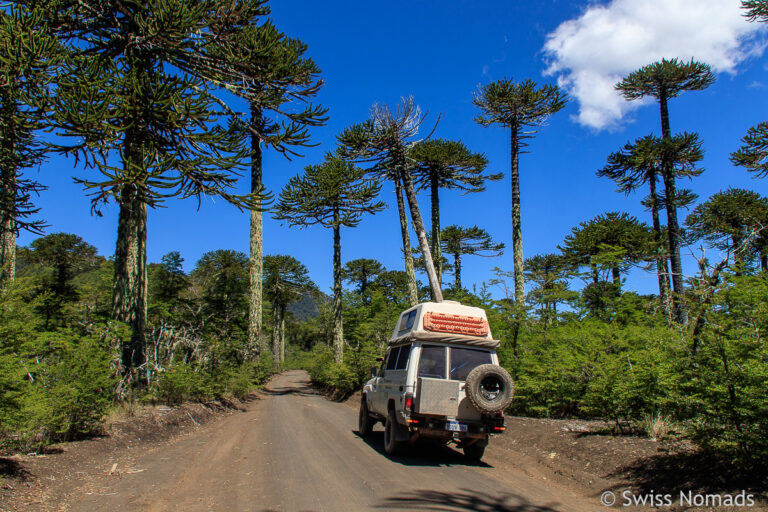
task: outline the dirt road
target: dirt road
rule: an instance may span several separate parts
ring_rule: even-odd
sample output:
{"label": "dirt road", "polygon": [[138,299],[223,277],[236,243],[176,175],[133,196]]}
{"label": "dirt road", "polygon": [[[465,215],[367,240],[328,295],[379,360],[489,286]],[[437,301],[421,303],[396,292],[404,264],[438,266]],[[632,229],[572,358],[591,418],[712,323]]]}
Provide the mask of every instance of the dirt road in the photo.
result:
{"label": "dirt road", "polygon": [[124,461],[117,468],[118,474],[98,476],[88,487],[71,497],[66,508],[72,511],[273,511],[454,510],[535,512],[554,511],[593,511],[602,508],[596,500],[580,497],[541,478],[532,478],[504,463],[491,444],[483,463],[469,464],[456,450],[440,447],[421,447],[412,455],[389,460],[383,453],[382,431],[379,426],[369,440],[356,435],[357,415],[353,408],[327,400],[312,390],[305,372],[293,371],[279,376],[271,383],[264,398],[251,406],[247,412],[235,414],[155,451]]}

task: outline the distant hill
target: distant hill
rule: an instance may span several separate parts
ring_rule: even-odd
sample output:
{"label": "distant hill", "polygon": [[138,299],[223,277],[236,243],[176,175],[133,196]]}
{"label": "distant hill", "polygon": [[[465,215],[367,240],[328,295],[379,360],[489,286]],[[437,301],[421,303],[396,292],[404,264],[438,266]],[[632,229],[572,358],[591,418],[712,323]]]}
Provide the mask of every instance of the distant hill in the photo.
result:
{"label": "distant hill", "polygon": [[305,293],[300,301],[295,302],[288,305],[287,309],[297,320],[302,321],[317,317],[320,313],[318,305],[321,304],[327,304],[331,302],[332,298],[324,293],[320,293],[315,295],[309,293]]}

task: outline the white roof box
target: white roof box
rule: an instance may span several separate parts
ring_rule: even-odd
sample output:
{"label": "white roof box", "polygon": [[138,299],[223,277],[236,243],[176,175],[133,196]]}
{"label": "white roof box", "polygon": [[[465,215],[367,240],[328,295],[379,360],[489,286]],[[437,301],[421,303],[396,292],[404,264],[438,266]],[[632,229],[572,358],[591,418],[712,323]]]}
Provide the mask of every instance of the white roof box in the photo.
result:
{"label": "white roof box", "polygon": [[415,341],[427,341],[477,346],[487,348],[495,348],[499,346],[500,342],[492,337],[486,313],[483,309],[470,306],[466,306],[454,301],[445,301],[440,303],[430,302],[419,304],[405,311],[401,314],[392,336],[388,343],[394,345]]}

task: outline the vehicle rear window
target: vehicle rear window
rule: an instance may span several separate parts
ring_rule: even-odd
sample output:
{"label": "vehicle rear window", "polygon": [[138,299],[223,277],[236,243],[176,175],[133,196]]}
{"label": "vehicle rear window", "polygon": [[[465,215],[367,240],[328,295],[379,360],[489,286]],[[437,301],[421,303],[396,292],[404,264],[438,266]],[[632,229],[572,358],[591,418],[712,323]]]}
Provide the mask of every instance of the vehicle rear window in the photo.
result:
{"label": "vehicle rear window", "polygon": [[467,348],[451,347],[450,354],[450,379],[463,381],[474,368],[480,365],[492,363],[491,353],[487,351]]}
{"label": "vehicle rear window", "polygon": [[446,375],[445,372],[446,364],[446,347],[430,345],[424,345],[421,350],[421,356],[419,362],[418,376],[423,377],[444,379]]}
{"label": "vehicle rear window", "polygon": [[397,347],[390,350],[386,366],[386,370],[394,370],[396,366],[397,361],[400,350],[400,347]]}
{"label": "vehicle rear window", "polygon": [[395,369],[398,370],[406,369],[408,360],[410,353],[411,349],[411,345],[407,345],[400,347],[400,350]]}

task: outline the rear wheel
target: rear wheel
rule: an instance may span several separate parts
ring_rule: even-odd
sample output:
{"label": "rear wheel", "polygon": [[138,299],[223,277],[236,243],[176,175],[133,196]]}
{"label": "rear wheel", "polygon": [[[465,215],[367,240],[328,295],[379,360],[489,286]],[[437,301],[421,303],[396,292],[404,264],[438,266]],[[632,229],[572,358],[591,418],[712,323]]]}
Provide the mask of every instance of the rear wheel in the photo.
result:
{"label": "rear wheel", "polygon": [[464,446],[463,450],[465,457],[471,460],[478,461],[482,459],[486,447],[485,443],[477,442],[470,445]]}
{"label": "rear wheel", "polygon": [[361,437],[366,437],[370,435],[373,429],[375,422],[370,416],[365,397],[362,398],[359,414],[359,419],[358,432]]}
{"label": "rear wheel", "polygon": [[401,428],[397,421],[395,411],[390,409],[385,422],[384,443],[385,452],[389,456],[396,455],[401,452],[404,442],[396,440],[398,432]]}

